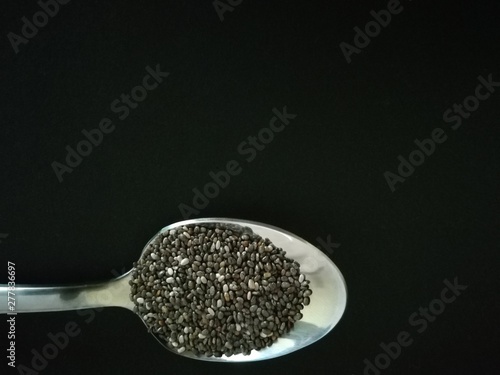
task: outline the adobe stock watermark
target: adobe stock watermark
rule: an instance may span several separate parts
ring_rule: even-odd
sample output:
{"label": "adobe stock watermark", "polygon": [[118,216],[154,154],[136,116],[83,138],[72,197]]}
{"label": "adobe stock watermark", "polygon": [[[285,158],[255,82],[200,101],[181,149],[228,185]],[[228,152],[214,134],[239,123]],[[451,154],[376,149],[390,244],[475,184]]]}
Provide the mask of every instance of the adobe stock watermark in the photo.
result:
{"label": "adobe stock watermark", "polygon": [[393,16],[399,14],[403,11],[404,7],[401,5],[399,0],[389,0],[386,7],[388,9],[383,9],[379,11],[371,10],[370,13],[373,19],[367,22],[364,27],[364,31],[359,27],[357,26],[352,29],[356,32],[355,33],[352,45],[342,41],[339,45],[340,49],[343,55],[349,65],[352,61],[351,54],[360,54],[363,48],[365,48],[370,44],[371,40],[370,38],[376,38],[380,33],[382,29],[388,27]]}
{"label": "adobe stock watermark", "polygon": [[[97,313],[102,311],[105,307],[98,307],[90,309],[76,310],[77,316],[85,318],[80,324],[76,321],[72,320],[63,325],[61,330],[55,333],[49,332],[47,335],[47,342],[42,348],[31,348],[32,359],[29,365],[19,364],[16,367],[19,375],[38,375],[48,367],[52,361],[56,359],[62,351],[66,349],[71,341],[82,333],[83,323],[90,324],[95,318]],[[101,291],[97,296],[95,301],[89,301],[105,305],[110,301],[114,292],[121,292],[117,286],[111,285],[109,289]],[[114,269],[111,272],[114,277],[118,277],[125,273],[125,269],[120,273]]]}
{"label": "adobe stock watermark", "polygon": [[[225,170],[216,172],[210,171],[209,173],[210,181],[205,184],[201,189],[193,188],[192,206],[182,203],[178,205],[179,211],[184,219],[188,219],[193,215],[198,215],[202,209],[206,208],[210,202],[210,199],[214,199],[219,195],[220,191],[229,185],[231,178],[241,174],[243,168],[238,160],[233,159],[227,162]],[[266,148],[274,139],[276,134],[282,132],[291,120],[295,119],[297,115],[288,112],[287,108],[285,105],[281,111],[274,107],[272,111],[274,115],[270,120],[268,126],[262,128],[258,131],[257,136],[249,136],[237,146],[237,151],[240,156],[244,157],[246,162],[250,163],[256,158],[258,153]]]}
{"label": "adobe stock watermark", "polygon": [[[422,140],[417,139],[413,140],[417,148],[410,153],[406,159],[403,155],[398,155],[399,164],[397,168],[397,173],[389,171],[385,171],[383,175],[391,192],[395,192],[397,183],[402,183],[415,172],[415,168],[421,166],[427,158],[435,152],[437,144],[443,144],[448,138],[445,130],[439,127],[431,131],[430,137]],[[485,101],[495,92],[495,88],[500,87],[500,82],[494,81],[490,73],[485,79],[482,75],[477,77],[479,83],[476,87],[473,95],[468,96],[462,100],[461,104],[454,103],[453,106],[445,110],[443,114],[443,121],[446,123],[452,123],[451,128],[455,131],[462,125],[462,121],[469,118],[474,111],[478,110],[481,101]]]}
{"label": "adobe stock watermark", "polygon": [[214,0],[212,4],[221,22],[225,21],[224,20],[224,13],[228,12],[233,12],[236,6],[237,6],[241,4],[243,0]]}
{"label": "adobe stock watermark", "polygon": [[334,252],[334,248],[335,249],[339,248],[341,244],[336,242],[333,242],[331,234],[328,234],[325,241],[322,237],[318,236],[316,240],[326,252],[327,251],[330,256],[332,256]]}
{"label": "adobe stock watermark", "polygon": [[[441,291],[439,297],[432,300],[427,307],[421,307],[409,316],[408,320],[409,326],[416,328],[416,333],[421,334],[425,332],[430,324],[436,321],[437,317],[445,311],[446,307],[457,299],[468,286],[459,284],[457,277],[455,277],[452,283],[447,278],[443,282],[445,286]],[[403,349],[413,344],[414,340],[410,331],[403,330],[398,333],[394,341],[387,343],[381,342],[379,345],[382,351],[371,360],[366,357],[363,362],[364,366],[363,375],[380,375],[382,371],[386,369],[391,365],[392,361],[396,360],[402,353]]]}
{"label": "adobe stock watermark", "polygon": [[21,18],[22,23],[20,35],[13,32],[8,32],[7,37],[15,53],[19,54],[19,46],[22,44],[26,44],[38,34],[39,30],[46,26],[51,18],[55,17],[60,12],[60,5],[67,5],[71,0],[39,0],[37,3],[40,8],[41,9],[34,13],[30,20],[25,16]]}
{"label": "adobe stock watermark", "polygon": [[[63,182],[63,175],[71,172],[82,163],[84,157],[89,156],[95,147],[99,146],[102,142],[105,134],[110,134],[117,128],[110,117],[105,117],[100,120],[99,124],[96,128],[88,130],[84,129],[82,131],[83,139],[77,143],[75,147],[68,145],[65,148],[67,152],[65,162],[53,161],[51,166],[59,182]],[[154,69],[148,66],[145,69],[147,73],[143,78],[141,83],[131,89],[129,93],[122,93],[119,99],[113,100],[110,105],[110,110],[122,121],[126,119],[132,110],[137,108],[148,96],[148,92],[155,89],[168,77],[170,73],[161,71],[158,63]]]}

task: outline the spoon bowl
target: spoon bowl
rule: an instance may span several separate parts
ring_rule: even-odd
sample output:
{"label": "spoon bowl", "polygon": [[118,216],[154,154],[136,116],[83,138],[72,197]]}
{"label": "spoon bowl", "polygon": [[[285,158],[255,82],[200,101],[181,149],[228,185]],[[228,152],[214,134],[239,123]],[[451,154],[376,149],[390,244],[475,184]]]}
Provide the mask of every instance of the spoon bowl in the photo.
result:
{"label": "spoon bowl", "polygon": [[[197,356],[187,350],[180,354],[172,350],[152,331],[153,336],[167,349],[178,355],[198,360],[217,362],[245,362],[267,360],[288,354],[312,344],[328,334],[339,321],[345,309],[347,300],[347,292],[344,279],[340,271],[330,259],[316,247],[296,235],[279,228],[266,224],[244,220],[224,218],[202,218],[178,222],[163,228],[149,240],[142,252],[141,257],[158,235],[179,227],[190,225],[201,225],[209,227],[221,224],[248,234],[253,233],[268,239],[276,246],[284,249],[288,257],[293,259],[299,263],[301,272],[310,281],[309,285],[313,293],[310,299],[310,304],[301,311],[303,318],[296,322],[290,332],[280,337],[272,346],[253,351],[248,355],[239,354],[230,356],[213,357]],[[133,311],[134,305],[130,298],[130,290],[131,270],[126,273],[108,282],[70,286],[50,286],[16,285],[16,310],[9,309],[6,302],[8,290],[6,285],[0,286],[0,313],[60,311],[100,307],[119,306]]]}

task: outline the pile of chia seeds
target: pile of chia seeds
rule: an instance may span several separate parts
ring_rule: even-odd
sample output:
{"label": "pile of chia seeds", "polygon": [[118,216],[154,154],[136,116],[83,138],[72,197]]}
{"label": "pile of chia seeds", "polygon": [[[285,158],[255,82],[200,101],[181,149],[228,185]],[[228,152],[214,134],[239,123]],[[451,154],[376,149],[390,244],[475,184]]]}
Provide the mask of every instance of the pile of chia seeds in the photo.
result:
{"label": "pile of chia seeds", "polygon": [[285,251],[273,245],[269,240],[252,233],[246,233],[239,227],[228,227],[218,223],[212,227],[191,225],[176,228],[157,236],[150,244],[139,261],[135,263],[131,282],[131,300],[135,303],[134,310],[144,320],[151,331],[164,341],[168,347],[180,353],[189,351],[199,356],[217,356],[239,354],[249,355],[252,350],[259,350],[271,345],[281,336],[290,331],[296,321],[302,318],[301,310],[310,302],[311,291],[308,280],[300,272],[299,264],[286,256]]}

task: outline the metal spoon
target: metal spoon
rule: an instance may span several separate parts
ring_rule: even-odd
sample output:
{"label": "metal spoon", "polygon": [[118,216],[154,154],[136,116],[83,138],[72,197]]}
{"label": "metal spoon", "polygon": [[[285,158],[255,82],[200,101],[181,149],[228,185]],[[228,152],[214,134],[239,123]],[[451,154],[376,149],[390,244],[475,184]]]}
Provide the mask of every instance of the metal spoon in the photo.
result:
{"label": "metal spoon", "polygon": [[[281,337],[271,346],[258,351],[252,351],[250,355],[239,354],[228,357],[199,357],[187,351],[175,354],[199,360],[222,362],[245,362],[271,359],[291,353],[315,342],[330,332],[340,319],[346,307],[347,293],[345,282],[341,273],[332,261],[318,249],[298,236],[276,227],[261,223],[237,219],[219,218],[202,218],[175,223],[164,228],[151,239],[143,249],[143,254],[151,242],[158,234],[181,226],[194,224],[209,226],[221,223],[227,226],[233,226],[247,233],[253,232],[264,238],[270,239],[276,246],[284,249],[289,257],[300,263],[301,271],[310,282],[310,287],[313,292],[309,305],[302,310],[303,318],[297,322],[289,333]],[[105,307],[121,307],[132,310],[134,305],[129,296],[131,271],[107,282],[68,286],[52,286],[16,285],[15,292],[16,306],[15,313],[61,311]],[[8,308],[7,285],[0,285],[0,313],[14,312]],[[164,347],[170,350],[160,338],[155,337]]]}

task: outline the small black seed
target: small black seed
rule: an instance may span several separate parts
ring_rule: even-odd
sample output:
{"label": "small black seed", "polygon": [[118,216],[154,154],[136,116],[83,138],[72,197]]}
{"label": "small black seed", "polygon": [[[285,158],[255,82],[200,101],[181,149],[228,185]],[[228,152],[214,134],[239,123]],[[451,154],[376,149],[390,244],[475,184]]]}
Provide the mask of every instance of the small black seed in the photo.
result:
{"label": "small black seed", "polygon": [[242,353],[246,355],[271,345],[282,335],[290,331],[296,321],[302,318],[302,311],[310,302],[311,291],[308,280],[300,272],[300,265],[287,257],[283,250],[274,246],[270,241],[252,233],[241,233],[237,227],[229,229],[222,224],[217,224],[210,227],[202,225],[187,225],[160,235],[151,242],[141,259],[134,263],[132,274],[130,299],[134,302],[134,311],[144,319],[150,332],[154,332],[171,348],[180,354],[186,351],[199,355],[219,357]]}

